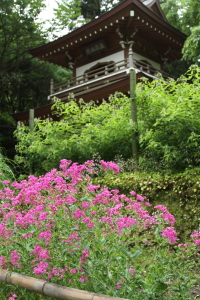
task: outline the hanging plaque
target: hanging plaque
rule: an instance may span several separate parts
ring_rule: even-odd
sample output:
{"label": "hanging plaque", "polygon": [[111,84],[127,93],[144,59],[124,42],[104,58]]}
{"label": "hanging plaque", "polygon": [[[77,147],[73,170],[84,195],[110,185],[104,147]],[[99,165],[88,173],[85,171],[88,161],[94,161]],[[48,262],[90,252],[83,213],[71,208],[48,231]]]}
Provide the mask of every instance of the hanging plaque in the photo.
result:
{"label": "hanging plaque", "polygon": [[107,47],[105,41],[102,39],[97,41],[93,43],[92,43],[87,46],[83,48],[84,53],[87,57],[91,57],[97,54],[105,52],[107,49]]}

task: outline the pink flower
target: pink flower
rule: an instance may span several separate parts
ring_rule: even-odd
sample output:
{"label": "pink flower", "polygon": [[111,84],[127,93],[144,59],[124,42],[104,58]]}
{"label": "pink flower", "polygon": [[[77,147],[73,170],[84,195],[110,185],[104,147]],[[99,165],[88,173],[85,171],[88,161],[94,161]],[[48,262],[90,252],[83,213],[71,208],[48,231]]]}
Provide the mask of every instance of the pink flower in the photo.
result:
{"label": "pink flower", "polygon": [[30,233],[24,233],[26,234],[22,235],[22,238],[25,238],[32,237],[32,234]]}
{"label": "pink flower", "polygon": [[92,192],[96,192],[96,190],[100,188],[100,186],[96,186],[96,185],[89,184],[86,188],[86,190],[88,190]]}
{"label": "pink flower", "polygon": [[73,219],[74,217],[77,221],[79,218],[85,217],[85,215],[84,211],[83,211],[79,209],[78,209],[75,211],[74,212],[72,216]]}
{"label": "pink flower", "polygon": [[135,272],[135,270],[134,269],[130,267],[129,270],[132,276],[134,276]]}
{"label": "pink flower", "polygon": [[196,240],[194,240],[194,243],[198,246],[200,246],[200,239]]}
{"label": "pink flower", "polygon": [[175,244],[175,243],[178,238],[177,239],[177,234],[173,227],[168,227],[164,230],[163,230],[161,235],[167,238],[168,242],[171,244]]}
{"label": "pink flower", "polygon": [[76,269],[71,269],[70,272],[71,274],[75,274],[76,273]]}
{"label": "pink flower", "polygon": [[161,213],[160,215],[164,220],[166,222],[171,223],[169,224],[173,226],[174,225],[176,221],[173,215],[169,213]]}
{"label": "pink flower", "polygon": [[188,248],[188,244],[184,244],[182,243],[177,245],[179,246],[177,247],[183,247]]}
{"label": "pink flower", "polygon": [[100,163],[104,171],[108,171],[106,170],[110,169],[114,171],[114,173],[119,173],[120,169],[117,164],[116,164],[112,162],[106,162],[102,160],[101,159]]}
{"label": "pink flower", "polygon": [[11,252],[11,257],[10,262],[14,265],[16,265],[18,262],[20,258],[20,253],[18,251],[14,250],[12,251]]}
{"label": "pink flower", "polygon": [[84,223],[89,223],[90,221],[90,217],[85,217],[87,218],[83,218],[82,221]]}
{"label": "pink flower", "polygon": [[94,228],[94,223],[92,222],[90,222],[86,225],[90,228]]}
{"label": "pink flower", "polygon": [[192,238],[199,237],[200,237],[200,232],[199,232],[195,230],[193,234],[189,236]]}
{"label": "pink flower", "polygon": [[162,205],[158,205],[154,207],[154,208],[164,212],[165,213],[169,213],[166,207]]}
{"label": "pink flower", "polygon": [[136,194],[136,192],[135,191],[131,191],[130,194],[131,196],[135,196]]}
{"label": "pink flower", "polygon": [[79,281],[82,282],[84,282],[84,277],[82,277],[84,276],[80,277]]}
{"label": "pink flower", "polygon": [[120,289],[121,287],[120,283],[117,283],[116,285],[116,289]]}
{"label": "pink flower", "polygon": [[48,231],[44,231],[39,234],[39,238],[42,239],[44,239],[46,242],[47,245],[50,239],[51,239],[52,235],[50,230],[46,230]]}
{"label": "pink flower", "polygon": [[1,182],[5,185],[7,185],[11,182],[9,180],[5,180]]}
{"label": "pink flower", "polygon": [[15,294],[12,295],[12,296],[7,299],[10,300],[15,300],[16,297],[17,299],[17,295]]}
{"label": "pink flower", "polygon": [[143,200],[147,197],[142,197],[141,195],[137,194],[136,199],[139,201],[145,201]]}
{"label": "pink flower", "polygon": [[84,201],[84,203],[83,201],[81,205],[83,209],[86,208],[88,208],[90,203],[86,201]]}
{"label": "pink flower", "polygon": [[46,260],[50,258],[50,252],[46,249],[45,249],[41,250],[41,252],[39,254],[39,259],[44,260]]}
{"label": "pink flower", "polygon": [[35,248],[33,250],[33,254],[35,255],[39,255],[40,251],[41,253],[42,247],[37,243]]}
{"label": "pink flower", "polygon": [[34,274],[38,276],[42,275],[40,274],[45,274],[47,271],[48,266],[49,268],[49,264],[46,262],[40,261],[36,266],[34,269]]}

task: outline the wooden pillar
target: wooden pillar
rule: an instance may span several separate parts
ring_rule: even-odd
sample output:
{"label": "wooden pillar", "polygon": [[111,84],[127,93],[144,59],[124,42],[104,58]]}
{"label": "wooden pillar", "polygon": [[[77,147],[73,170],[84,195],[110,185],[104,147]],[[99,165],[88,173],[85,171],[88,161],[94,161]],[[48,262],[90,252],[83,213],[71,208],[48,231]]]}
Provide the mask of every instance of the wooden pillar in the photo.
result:
{"label": "wooden pillar", "polygon": [[130,98],[131,122],[133,123],[132,140],[132,150],[133,158],[134,158],[137,163],[138,161],[138,149],[137,134],[136,130],[137,124],[137,116],[136,97],[136,72],[134,68],[133,57],[132,44],[130,44],[129,51],[129,61],[130,79]]}
{"label": "wooden pillar", "polygon": [[54,81],[55,80],[51,79],[50,84],[50,94],[51,96],[54,92]]}
{"label": "wooden pillar", "polygon": [[34,129],[34,109],[30,109],[29,112],[29,124],[30,132],[33,133]]}
{"label": "wooden pillar", "polygon": [[[30,109],[29,112],[29,123],[30,133],[33,134],[34,130],[34,109]],[[33,167],[31,163],[30,164],[30,169],[29,171],[30,175],[33,174]]]}

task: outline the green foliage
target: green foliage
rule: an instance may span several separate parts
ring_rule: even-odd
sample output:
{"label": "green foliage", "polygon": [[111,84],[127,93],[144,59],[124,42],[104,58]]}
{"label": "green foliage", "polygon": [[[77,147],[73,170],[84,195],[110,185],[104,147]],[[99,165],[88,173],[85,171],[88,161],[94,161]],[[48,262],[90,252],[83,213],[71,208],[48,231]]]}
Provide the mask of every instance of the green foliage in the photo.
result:
{"label": "green foliage", "polygon": [[199,166],[200,160],[200,147],[199,149],[200,133],[199,104],[200,86],[200,68],[191,67],[184,78],[182,77],[176,81],[169,79],[168,82],[161,79],[146,83],[138,84],[137,91],[138,119],[140,151],[140,164],[156,170],[157,167],[166,169],[168,168],[175,171],[182,170],[190,166]]}
{"label": "green foliage", "polygon": [[[8,180],[11,181],[11,182],[15,180],[15,176],[13,171],[11,167],[12,164],[10,160],[5,156],[4,155],[1,148],[0,149],[0,175],[1,173],[0,177],[0,181]],[[4,187],[3,186],[1,182],[0,184],[0,188]]]}
{"label": "green foliage", "polygon": [[88,22],[92,20],[111,9],[116,5],[122,1],[120,0],[69,0],[62,0],[58,5],[58,9],[54,9],[55,13],[55,17],[52,21],[52,25],[54,29],[58,32],[62,29],[66,29],[66,26],[69,30],[73,30]]}
{"label": "green foliage", "polygon": [[18,141],[17,151],[18,151],[17,161],[22,163],[27,167],[31,164],[35,168],[35,173],[40,174],[53,168],[58,166],[60,159],[65,158],[78,162],[82,162],[92,158],[94,153],[98,153],[102,159],[109,161],[120,155],[125,160],[129,159],[132,155],[131,138],[133,130],[138,130],[138,141],[140,149],[139,168],[158,171],[165,170],[176,172],[183,170],[191,166],[195,167],[200,165],[200,153],[199,149],[200,131],[199,106],[200,84],[200,68],[191,68],[185,76],[176,81],[169,79],[167,83],[162,78],[151,82],[145,81],[137,85],[137,97],[138,125],[135,129],[130,121],[130,102],[128,98],[123,95],[117,93],[115,97],[110,98],[109,102],[104,102],[99,106],[92,102],[85,103],[81,100],[78,102],[73,99],[66,103],[56,100],[53,106],[54,112],[61,120],[57,121],[46,120],[42,121],[38,120],[35,123],[35,129],[33,134],[29,133],[29,128],[20,125],[15,134]]}
{"label": "green foliage", "polygon": [[183,58],[187,60],[191,60],[191,59],[197,63],[200,56],[200,36],[199,32],[200,18],[200,12],[198,8],[199,6],[199,0],[160,0],[163,9],[170,24],[177,28],[189,36],[186,40],[183,50]]}
{"label": "green foliage", "polygon": [[69,72],[55,66],[50,65],[49,63],[39,62],[34,59],[28,54],[28,50],[46,42],[46,32],[43,31],[41,25],[38,21],[38,16],[44,6],[44,0],[20,0],[16,1],[12,0],[1,1],[0,12],[0,91],[0,108],[1,106],[0,119],[1,134],[0,137],[0,146],[7,148],[8,156],[14,158],[13,131],[13,127],[17,125],[11,118],[10,114],[12,113],[47,104],[47,97],[49,93],[50,83],[51,77],[56,81],[61,81],[70,77]]}
{"label": "green foliage", "polygon": [[29,133],[29,129],[24,126],[19,126],[16,132],[16,136],[18,140],[18,145],[17,147],[18,155],[16,159],[19,163],[21,162],[28,168],[30,161],[36,173],[41,173],[57,166],[61,158],[66,158],[75,161],[82,162],[88,159],[92,159],[92,154],[98,152],[103,159],[108,160],[112,159],[116,155],[123,154],[123,157],[127,158],[131,156],[131,125],[129,121],[129,99],[123,96],[118,97],[120,98],[112,97],[109,102],[104,102],[99,106],[93,102],[85,103],[82,100],[78,103],[73,99],[67,103],[56,100],[53,108],[56,114],[61,117],[61,121],[50,121],[52,120],[37,121],[35,125],[35,129],[33,134]]}
{"label": "green foliage", "polygon": [[160,203],[168,207],[169,211],[176,216],[176,223],[175,227],[182,241],[189,237],[190,232],[199,226],[200,204],[199,193],[200,195],[200,168],[187,169],[185,172],[174,175],[163,174],[146,172],[126,173],[111,175],[110,174],[104,177],[93,178],[93,183],[106,187],[111,190],[118,190],[122,193],[128,196],[131,189],[133,189],[138,193],[146,196],[149,201],[154,206]]}
{"label": "green foliage", "polygon": [[186,59],[190,59],[197,62],[198,64],[200,57],[200,22],[199,20],[199,25],[192,28],[191,29],[191,34],[187,39],[184,45],[183,50],[183,58]]}

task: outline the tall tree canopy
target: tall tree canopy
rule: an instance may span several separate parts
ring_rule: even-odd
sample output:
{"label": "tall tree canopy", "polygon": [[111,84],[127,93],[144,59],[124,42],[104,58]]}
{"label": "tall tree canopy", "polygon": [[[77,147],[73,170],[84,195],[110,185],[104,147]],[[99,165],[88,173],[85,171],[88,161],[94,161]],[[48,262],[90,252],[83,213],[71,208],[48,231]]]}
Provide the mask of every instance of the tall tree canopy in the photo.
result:
{"label": "tall tree canopy", "polygon": [[200,13],[199,4],[200,4],[199,0],[160,0],[161,6],[165,13],[168,20],[172,25],[188,35],[188,37],[184,45],[183,50],[183,58],[187,60],[191,60],[197,62],[200,60]]}
{"label": "tall tree canopy", "polygon": [[42,9],[44,0],[1,0],[0,13],[0,84],[1,94],[0,96],[1,110],[11,112],[13,112],[18,109],[15,97],[10,96],[13,92],[17,97],[17,90],[23,80],[23,73],[30,73],[30,64],[31,56],[27,52],[28,49],[36,46],[44,42],[44,37],[41,33],[40,26],[34,21]]}
{"label": "tall tree canopy", "polygon": [[94,19],[112,8],[119,3],[123,1],[121,0],[61,0],[58,4],[58,8],[54,10],[55,12],[55,17],[53,21],[53,28],[59,30],[68,27],[69,31],[75,29],[83,24],[88,22]]}
{"label": "tall tree canopy", "polygon": [[12,143],[12,127],[14,124],[10,114],[16,112],[43,105],[47,102],[47,95],[49,94],[50,78],[61,78],[60,72],[57,67],[43,62],[38,62],[30,56],[27,50],[38,46],[47,42],[46,35],[39,21],[38,17],[44,6],[44,0],[0,0],[0,92],[0,145],[6,147],[12,148],[12,145],[9,145],[8,138]]}

